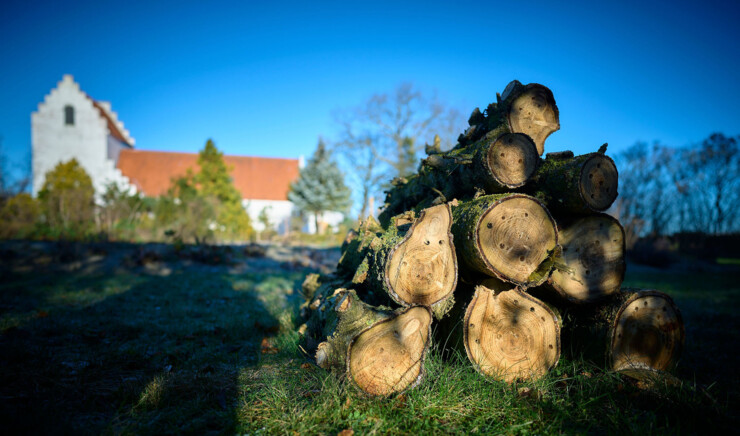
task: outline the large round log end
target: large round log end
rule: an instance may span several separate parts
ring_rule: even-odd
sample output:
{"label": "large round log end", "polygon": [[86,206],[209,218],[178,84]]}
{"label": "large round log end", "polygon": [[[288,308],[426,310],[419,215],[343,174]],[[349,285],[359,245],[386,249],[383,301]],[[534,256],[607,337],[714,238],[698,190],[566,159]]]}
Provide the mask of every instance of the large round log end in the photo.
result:
{"label": "large round log end", "polygon": [[510,133],[499,136],[488,149],[487,158],[488,167],[493,178],[499,183],[509,188],[516,188],[522,186],[532,175],[536,169],[538,162],[538,153],[535,145],[532,139],[527,135],[520,133]]}
{"label": "large round log end", "polygon": [[348,351],[347,368],[349,376],[360,389],[372,396],[386,396],[401,392],[417,384],[423,372],[423,361],[429,342],[432,315],[428,308],[416,306],[408,309],[396,317],[379,322],[358,335],[351,343]]}
{"label": "large round log end", "polygon": [[554,220],[544,206],[533,198],[521,195],[512,195],[496,203],[482,216],[477,228],[477,236],[483,257],[497,277],[517,284],[528,285],[532,274],[557,246],[557,232]]}
{"label": "large round log end", "polygon": [[672,369],[678,361],[683,345],[685,333],[682,318],[677,307],[669,296],[657,291],[641,291],[626,301],[619,310],[613,328],[611,336],[610,350],[612,368],[617,371],[628,369],[649,369],[663,371]]}
{"label": "large round log end", "polygon": [[497,292],[479,285],[464,317],[464,343],[467,354],[476,369],[486,376],[511,383],[516,380],[529,380],[538,378],[546,374],[558,362],[560,354],[560,325],[556,314],[547,306],[535,298],[516,289]]}
{"label": "large round log end", "polygon": [[578,219],[559,232],[559,242],[562,247],[562,254],[558,260],[565,267],[554,269],[549,280],[550,285],[568,300],[579,303],[593,302],[601,298],[618,292],[624,279],[625,269],[625,237],[623,228],[615,218],[604,214],[599,214]]}
{"label": "large round log end", "polygon": [[618,174],[616,166],[612,159],[602,154],[596,153],[585,162],[582,168],[580,178],[580,192],[583,199],[588,207],[595,211],[604,211],[610,207],[618,195]]}
{"label": "large round log end", "polygon": [[547,87],[537,84],[531,84],[524,87],[520,95],[516,96],[511,104],[508,115],[509,126],[513,132],[525,133],[531,137],[536,144],[538,155],[542,155],[544,151],[544,144],[547,137],[560,128],[559,119],[559,113],[552,93]]}
{"label": "large round log end", "polygon": [[446,204],[425,209],[410,230],[406,238],[390,252],[385,271],[386,280],[393,297],[401,304],[430,306],[449,297],[457,284],[457,260],[450,230],[452,222],[450,207]]}

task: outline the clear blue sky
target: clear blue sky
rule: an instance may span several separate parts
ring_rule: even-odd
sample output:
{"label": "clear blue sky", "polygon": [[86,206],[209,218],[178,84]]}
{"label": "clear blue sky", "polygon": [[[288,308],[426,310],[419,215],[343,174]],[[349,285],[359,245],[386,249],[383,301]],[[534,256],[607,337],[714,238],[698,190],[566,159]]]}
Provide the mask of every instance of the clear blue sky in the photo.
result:
{"label": "clear blue sky", "polygon": [[357,105],[376,92],[389,92],[402,81],[411,81],[427,90],[436,89],[441,97],[467,114],[476,106],[486,107],[511,79],[545,84],[552,89],[561,112],[561,130],[548,139],[547,150],[591,151],[607,141],[613,154],[640,140],[682,145],[698,142],[716,130],[732,135],[740,133],[740,1],[602,2],[523,2],[437,3],[428,1],[399,6],[400,2],[357,4],[353,2],[260,2],[254,5],[243,2],[48,2],[3,0],[0,4],[0,126],[5,151],[13,161],[22,159],[30,151],[30,114],[64,73],[71,73],[92,98],[110,101],[136,140],[137,149],[197,151],[210,136],[225,153],[282,157],[310,156],[320,134],[330,139],[336,131],[331,114],[334,109]]}

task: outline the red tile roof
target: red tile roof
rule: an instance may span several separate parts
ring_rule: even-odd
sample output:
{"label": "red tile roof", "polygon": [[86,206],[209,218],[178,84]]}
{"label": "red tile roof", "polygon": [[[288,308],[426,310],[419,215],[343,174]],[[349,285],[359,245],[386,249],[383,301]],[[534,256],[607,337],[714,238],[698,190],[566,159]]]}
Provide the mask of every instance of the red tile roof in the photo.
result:
{"label": "red tile roof", "polygon": [[[286,200],[290,183],[297,179],[299,172],[298,159],[287,159],[224,155],[224,161],[231,169],[234,183],[244,199]],[[188,168],[192,168],[194,172],[198,170],[197,160],[198,155],[194,153],[166,152],[125,149],[121,151],[117,166],[138,190],[148,196],[157,196],[165,194],[171,183],[172,178],[184,175]]]}

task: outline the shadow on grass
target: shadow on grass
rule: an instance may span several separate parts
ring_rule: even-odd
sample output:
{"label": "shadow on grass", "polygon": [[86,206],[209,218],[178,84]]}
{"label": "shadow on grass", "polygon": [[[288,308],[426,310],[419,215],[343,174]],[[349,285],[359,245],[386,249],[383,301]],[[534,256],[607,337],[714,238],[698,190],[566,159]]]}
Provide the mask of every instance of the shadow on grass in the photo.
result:
{"label": "shadow on grass", "polygon": [[[278,332],[287,300],[294,283],[283,276],[269,275],[250,277],[181,272],[167,277],[78,277],[71,280],[67,275],[47,279],[46,285],[30,289],[25,285],[34,279],[28,276],[16,286],[2,286],[0,300],[0,316],[8,316],[8,307],[27,311],[32,306],[45,306],[32,317],[22,317],[0,334],[0,417],[5,433],[45,434],[54,433],[190,433],[229,432],[235,428],[235,405],[238,398],[240,369],[256,366],[260,359],[262,339]],[[115,291],[108,292],[112,281],[128,282]],[[85,299],[96,292],[110,293],[99,298]]]}

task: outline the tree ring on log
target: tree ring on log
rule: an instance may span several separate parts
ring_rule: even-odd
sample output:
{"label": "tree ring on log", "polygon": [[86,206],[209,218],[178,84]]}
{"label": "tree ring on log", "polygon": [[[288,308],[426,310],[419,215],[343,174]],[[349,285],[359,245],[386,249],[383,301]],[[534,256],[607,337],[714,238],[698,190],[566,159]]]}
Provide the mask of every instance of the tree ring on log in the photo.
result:
{"label": "tree ring on log", "polygon": [[352,340],[348,348],[347,361],[347,371],[352,381],[363,391],[374,396],[386,396],[401,392],[418,384],[423,374],[423,362],[430,340],[432,315],[428,307],[414,306],[397,316],[377,323],[365,330]]}
{"label": "tree ring on log", "polygon": [[522,195],[512,195],[495,202],[481,217],[476,229],[478,243],[484,260],[492,271],[503,280],[528,286],[529,278],[557,245],[557,234],[555,222],[545,207],[535,199]]}
{"label": "tree ring on log", "polygon": [[559,261],[568,268],[554,269],[549,280],[550,285],[564,297],[575,302],[591,302],[608,295],[618,292],[624,279],[625,267],[624,257],[625,253],[625,237],[623,228],[617,220],[605,213],[578,219],[559,232],[559,242],[563,249]]}
{"label": "tree ring on log", "polygon": [[464,323],[464,345],[468,356],[476,370],[489,377],[510,383],[518,379],[525,380],[535,379],[544,375],[557,364],[560,354],[560,325],[556,314],[545,304],[533,297],[515,288],[504,291],[496,292],[483,286],[478,286],[465,314]]}
{"label": "tree ring on log", "polygon": [[536,146],[530,137],[522,133],[508,133],[498,137],[488,149],[487,158],[487,162],[489,170],[493,178],[501,184],[509,188],[516,188],[522,186],[532,175],[536,169],[538,162],[538,156]]}
{"label": "tree ring on log", "polygon": [[662,371],[672,369],[678,361],[683,345],[685,335],[683,323],[679,310],[671,298],[667,295],[658,291],[641,291],[636,294],[626,301],[620,308],[611,331],[610,350],[612,368],[617,371],[628,369],[648,369]]}
{"label": "tree ring on log", "polygon": [[543,155],[545,139],[560,128],[559,119],[559,112],[552,93],[548,88],[538,84],[531,84],[524,87],[520,95],[516,96],[511,104],[507,118],[511,131],[527,134],[534,141],[539,156]]}
{"label": "tree ring on log", "polygon": [[595,153],[583,164],[580,176],[580,193],[582,198],[589,207],[596,211],[603,211],[609,208],[617,197],[618,183],[618,171],[612,159],[607,156]]}
{"label": "tree ring on log", "polygon": [[444,204],[425,209],[414,223],[406,236],[388,255],[385,272],[385,277],[388,288],[399,304],[408,305],[421,305],[430,306],[445,299],[453,292],[457,282],[457,260],[450,230],[452,223],[450,205]]}

